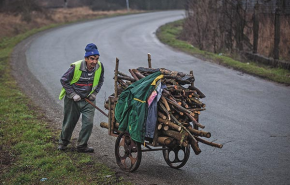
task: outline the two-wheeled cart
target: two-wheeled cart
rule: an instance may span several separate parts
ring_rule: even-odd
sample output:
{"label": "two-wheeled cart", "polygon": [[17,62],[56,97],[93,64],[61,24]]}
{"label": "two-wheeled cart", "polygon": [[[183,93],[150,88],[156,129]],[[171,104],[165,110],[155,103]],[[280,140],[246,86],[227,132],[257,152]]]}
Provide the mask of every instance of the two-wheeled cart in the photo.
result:
{"label": "two-wheeled cart", "polygon": [[[116,161],[119,167],[125,171],[129,171],[132,172],[138,169],[141,162],[143,152],[158,151],[162,151],[163,156],[166,162],[170,167],[178,169],[185,165],[190,155],[190,145],[184,146],[176,145],[168,146],[158,143],[158,134],[155,134],[153,139],[152,140],[148,139],[143,143],[139,143],[133,140],[128,132],[121,133],[118,129],[119,124],[115,121],[113,108],[109,113],[108,124],[102,123],[101,124],[102,127],[108,128],[108,133],[109,135],[117,137],[115,145],[115,153]],[[117,99],[111,96],[109,99],[109,107],[114,108],[117,101]],[[157,126],[155,133],[157,133]]]}
{"label": "two-wheeled cart", "polygon": [[[130,172],[137,170],[141,162],[143,152],[162,151],[164,159],[169,166],[176,169],[183,167],[189,159],[191,146],[196,154],[200,154],[200,150],[197,143],[197,140],[203,143],[220,148],[223,146],[221,145],[206,141],[196,136],[210,137],[210,133],[198,130],[199,127],[203,128],[205,127],[198,123],[200,111],[195,110],[202,110],[202,103],[195,109],[184,109],[172,99],[173,96],[168,98],[168,102],[172,104],[173,110],[167,111],[170,109],[166,101],[164,104],[164,111],[167,112],[168,117],[173,116],[173,120],[169,121],[163,114],[158,115],[165,118],[157,118],[160,124],[156,124],[156,126],[153,139],[145,137],[144,143],[140,143],[133,140],[128,132],[121,132],[118,130],[119,124],[115,118],[115,109],[118,99],[118,87],[122,84],[126,87],[125,83],[117,80],[118,73],[119,60],[116,58],[115,77],[114,75],[115,85],[115,92],[110,96],[105,104],[105,108],[109,110],[108,115],[108,123],[102,122],[100,126],[108,129],[108,134],[111,136],[117,137],[115,144],[115,155],[117,164],[122,170]],[[195,124],[184,123],[180,123],[173,115],[172,112],[178,113],[182,114],[181,110],[186,112],[184,113],[191,119],[187,119],[187,122],[194,122]],[[135,73],[131,73],[135,80],[138,81],[138,75],[142,77],[142,75],[135,71]],[[193,93],[193,90],[183,90],[182,94],[187,97],[189,92]],[[148,65],[151,69],[151,57],[148,53]],[[174,131],[167,130],[168,126],[174,129]],[[124,79],[131,79],[123,74],[122,74]],[[193,74],[191,71],[190,74],[193,78]],[[190,85],[193,87],[193,81]],[[200,102],[196,101],[194,105]],[[165,136],[172,136],[170,137],[163,137]]]}

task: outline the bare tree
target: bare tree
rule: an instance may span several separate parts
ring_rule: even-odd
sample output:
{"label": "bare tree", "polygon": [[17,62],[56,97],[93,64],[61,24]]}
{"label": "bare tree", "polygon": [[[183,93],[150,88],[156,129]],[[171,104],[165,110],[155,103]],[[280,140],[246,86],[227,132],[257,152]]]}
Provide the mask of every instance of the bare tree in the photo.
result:
{"label": "bare tree", "polygon": [[30,22],[32,18],[31,19],[31,14],[33,11],[44,12],[44,10],[39,4],[37,0],[2,0],[1,3],[1,11],[13,13],[13,14],[18,15],[20,14],[23,20],[27,22]]}

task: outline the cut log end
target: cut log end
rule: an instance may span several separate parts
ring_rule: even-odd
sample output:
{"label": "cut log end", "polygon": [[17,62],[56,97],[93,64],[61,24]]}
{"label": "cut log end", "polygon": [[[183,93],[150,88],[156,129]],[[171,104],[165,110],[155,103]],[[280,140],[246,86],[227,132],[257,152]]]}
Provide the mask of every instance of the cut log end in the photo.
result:
{"label": "cut log end", "polygon": [[109,129],[109,124],[105,122],[101,122],[100,125],[103,129],[104,128]]}

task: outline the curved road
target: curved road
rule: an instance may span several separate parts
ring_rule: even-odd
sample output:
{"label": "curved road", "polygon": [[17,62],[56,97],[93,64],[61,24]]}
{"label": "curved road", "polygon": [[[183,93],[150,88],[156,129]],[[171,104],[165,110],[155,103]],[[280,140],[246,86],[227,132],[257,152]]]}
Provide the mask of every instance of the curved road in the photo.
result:
{"label": "curved road", "polygon": [[[207,106],[207,110],[201,113],[200,122],[206,126],[205,130],[212,133],[211,141],[224,144],[222,150],[200,144],[202,152],[198,157],[192,152],[189,160],[185,166],[179,170],[172,169],[167,166],[160,151],[143,153],[142,162],[137,172],[130,174],[120,171],[115,163],[114,152],[114,144],[115,138],[107,135],[107,130],[99,127],[98,122],[108,120],[97,111],[94,132],[90,142],[96,149],[96,157],[111,167],[126,178],[140,184],[277,184],[289,184],[290,180],[290,88],[258,78],[202,60],[174,50],[160,43],[156,37],[155,32],[160,25],[180,19],[184,17],[184,11],[166,11],[116,17],[80,23],[66,26],[41,33],[28,39],[17,47],[13,54],[14,70],[24,73],[19,77],[32,89],[37,87],[37,91],[31,92],[34,97],[39,95],[39,102],[47,108],[47,114],[54,111],[58,117],[54,120],[59,126],[61,122],[61,112],[62,102],[57,99],[61,86],[59,82],[60,77],[67,69],[70,63],[83,58],[85,44],[92,42],[97,44],[101,55],[100,59],[103,63],[105,68],[105,83],[98,97],[97,105],[103,108],[103,102],[113,91],[113,76],[116,56],[120,59],[120,71],[127,73],[129,68],[135,68],[141,66],[147,66],[147,53],[151,53],[153,68],[162,67],[176,71],[187,72],[193,70],[196,80],[195,85],[202,90],[207,97],[203,100]],[[28,68],[16,62],[26,59]],[[32,73],[30,77],[25,73]]]}

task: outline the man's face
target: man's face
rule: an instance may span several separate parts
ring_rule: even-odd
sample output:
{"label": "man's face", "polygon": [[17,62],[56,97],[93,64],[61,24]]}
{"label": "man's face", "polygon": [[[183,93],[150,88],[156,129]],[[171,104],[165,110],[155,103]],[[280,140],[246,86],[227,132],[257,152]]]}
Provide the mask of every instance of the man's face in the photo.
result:
{"label": "man's face", "polygon": [[90,56],[85,58],[86,64],[88,69],[91,70],[95,67],[98,62],[99,56],[97,55],[93,55],[95,56]]}

